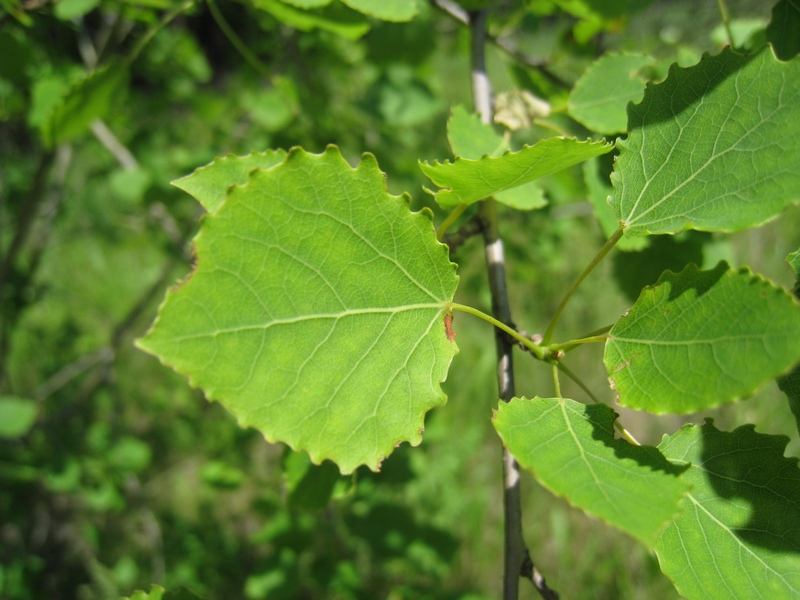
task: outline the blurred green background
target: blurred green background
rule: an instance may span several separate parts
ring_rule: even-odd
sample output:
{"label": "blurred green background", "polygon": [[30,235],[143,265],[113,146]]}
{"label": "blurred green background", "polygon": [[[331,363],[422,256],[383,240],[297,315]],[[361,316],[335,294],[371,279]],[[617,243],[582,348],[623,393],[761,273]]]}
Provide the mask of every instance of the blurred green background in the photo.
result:
{"label": "blurred green background", "polygon": [[[170,0],[61,0],[55,3],[0,0],[0,553],[0,599],[112,599],[156,583],[207,598],[494,598],[501,592],[502,530],[501,446],[489,420],[496,401],[493,333],[485,323],[459,314],[454,324],[460,349],[445,385],[449,405],[430,413],[421,447],[400,446],[377,474],[363,469],[344,479],[330,462],[317,467],[248,430],[176,375],[131,345],[150,326],[167,286],[189,274],[192,260],[189,242],[202,214],[196,202],[168,184],[219,155],[301,146],[315,153],[334,142],[354,164],[363,151],[375,153],[392,193],[409,192],[415,209],[427,206],[443,217],[427,195],[417,161],[449,158],[445,124],[451,105],[471,106],[467,31],[443,11],[422,2],[412,23],[380,23],[336,4],[307,13],[275,0],[206,2],[188,8]],[[665,63],[691,64],[726,41],[716,2],[643,2],[629,15],[624,2],[604,15],[593,10],[594,1],[554,2],[501,3],[492,11],[491,31],[531,57],[545,61],[550,78],[490,45],[489,70],[496,93],[525,88],[553,104],[553,121],[574,135],[588,134],[562,113],[569,85],[605,49],[647,52]],[[563,598],[675,598],[676,594],[649,552],[627,537],[569,507],[527,478],[523,482],[525,535],[536,564]],[[656,240],[643,252],[616,253],[582,286],[560,328],[560,337],[576,336],[612,323],[664,268],[680,268],[688,259],[710,267],[721,259],[749,266],[787,288],[794,282],[784,256],[800,247],[800,208],[759,229],[730,236],[691,234]],[[516,324],[532,333],[543,329],[568,286],[605,240],[589,204],[581,167],[543,180],[549,207],[528,214],[500,208]],[[756,421],[759,432],[792,434],[794,423],[782,396],[773,384],[751,399],[713,415],[721,428]],[[454,253],[461,278],[457,301],[488,309],[481,241],[473,238]],[[707,415],[655,417],[624,411],[622,422],[647,444]],[[771,17],[768,2],[728,2],[736,35],[756,40]],[[613,404],[598,346],[575,351],[568,364],[605,400]],[[550,373],[520,353],[517,362],[519,395],[551,395]],[[513,135],[517,146],[553,133],[534,125]],[[580,389],[565,381],[564,395],[586,400]],[[87,73],[107,65],[108,69],[87,84]],[[796,432],[788,453],[800,455]],[[164,27],[159,24],[172,9],[178,14]],[[525,584],[521,598],[538,596]],[[115,71],[124,57],[136,59]]]}

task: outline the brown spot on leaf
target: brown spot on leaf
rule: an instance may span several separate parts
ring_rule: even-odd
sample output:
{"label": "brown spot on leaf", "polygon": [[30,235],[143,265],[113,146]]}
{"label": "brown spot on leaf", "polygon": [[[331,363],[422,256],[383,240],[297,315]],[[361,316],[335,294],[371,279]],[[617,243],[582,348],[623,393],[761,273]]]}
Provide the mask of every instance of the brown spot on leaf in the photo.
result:
{"label": "brown spot on leaf", "polygon": [[444,323],[446,335],[449,341],[453,341],[457,335],[452,329],[453,315],[447,313],[444,317]]}

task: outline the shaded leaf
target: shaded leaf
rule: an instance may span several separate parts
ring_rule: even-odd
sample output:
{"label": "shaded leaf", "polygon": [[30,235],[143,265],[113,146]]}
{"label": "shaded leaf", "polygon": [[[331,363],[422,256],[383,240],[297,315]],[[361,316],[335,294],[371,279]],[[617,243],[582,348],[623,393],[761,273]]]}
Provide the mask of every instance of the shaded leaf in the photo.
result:
{"label": "shaded leaf", "polygon": [[789,60],[800,54],[800,4],[795,0],[779,0],[773,7],[771,20],[766,30],[767,39],[771,42],[776,56],[782,60]]}
{"label": "shaded leaf", "polygon": [[338,469],[331,461],[326,461],[319,465],[314,465],[309,459],[307,454],[288,451],[284,454],[282,463],[284,478],[288,492],[287,503],[290,509],[320,510],[325,508],[331,500],[336,486],[342,481],[351,481],[351,477],[345,478],[341,477]]}
{"label": "shaded leaf", "polygon": [[283,163],[267,171],[255,170],[245,185],[233,187],[221,207],[206,217],[196,241],[197,265],[188,283],[169,292],[151,332],[137,344],[188,376],[193,384],[203,388],[209,399],[222,401],[237,417],[241,425],[257,427],[270,441],[281,440],[297,450],[307,450],[315,464],[331,458],[345,475],[363,463],[374,470],[401,440],[419,444],[425,412],[447,400],[440,388],[457,347],[445,335],[444,317],[458,280],[445,246],[436,242],[430,212],[410,213],[406,198],[389,196],[375,159],[366,153],[357,169],[350,168],[333,145],[319,156],[295,148]]}
{"label": "shaded leaf", "polygon": [[69,89],[62,100],[56,104],[42,128],[42,134],[46,145],[52,147],[73,140],[87,131],[94,120],[104,118],[114,102],[119,100],[118,96],[126,85],[128,78],[128,65],[123,62],[116,62],[99,69],[80,80]]}
{"label": "shaded leaf", "polygon": [[673,65],[666,80],[662,84],[648,86],[641,104],[629,107],[629,138],[617,142],[621,152],[611,179],[616,191],[610,202],[618,220],[626,225],[626,235],[637,236],[653,233],[673,233],[686,229],[710,231],[734,231],[764,223],[800,197],[800,170],[791,166],[800,163],[800,60],[781,64],[768,48],[749,58],[727,49],[716,56],[704,56],[698,65],[684,69]]}
{"label": "shaded leaf", "polygon": [[[791,372],[777,380],[780,390],[786,394],[790,409],[797,422],[798,432],[800,432],[800,364],[797,364]],[[794,293],[796,297],[800,298],[800,251],[788,254],[787,261],[794,270],[796,281],[794,289]]]}
{"label": "shaded leaf", "polygon": [[197,169],[191,174],[171,182],[172,185],[192,195],[203,207],[208,212],[213,213],[219,208],[231,186],[246,183],[250,173],[256,169],[266,170],[284,161],[287,155],[284,150],[268,150],[262,153],[255,153],[242,157],[235,156],[231,154],[224,157],[219,157],[206,166]]}
{"label": "shaded leaf", "polygon": [[360,38],[370,29],[370,25],[366,18],[360,13],[353,11],[339,3],[333,3],[318,9],[303,10],[285,3],[280,0],[252,0],[254,6],[268,12],[278,20],[301,31],[310,31],[316,29],[320,29],[350,40],[356,40]]}
{"label": "shaded leaf", "polygon": [[682,596],[689,599],[699,598],[756,598],[787,599],[800,597],[800,472],[796,458],[784,458],[788,437],[757,434],[752,425],[745,425],[732,432],[719,431],[710,421],[702,427],[690,425],[664,440],[658,447],[668,459],[679,464],[691,464],[682,477],[692,484],[682,512],[662,533],[655,548],[663,572],[671,579]]}
{"label": "shaded leaf", "polygon": [[640,75],[641,69],[653,63],[653,59],[643,54],[623,54],[607,53],[591,65],[577,81],[570,94],[568,104],[570,115],[590,130],[603,134],[613,134],[627,131],[627,113],[626,109],[628,102],[639,102],[644,94],[646,79]]}
{"label": "shaded leaf", "polygon": [[443,189],[433,193],[437,202],[443,207],[450,207],[460,204],[470,204],[561,170],[598,155],[611,151],[614,145],[603,142],[580,141],[576,139],[559,137],[542,140],[517,152],[508,152],[498,157],[485,156],[477,160],[456,158],[454,162],[435,163],[419,162],[420,168],[435,184]]}
{"label": "shaded leaf", "polygon": [[678,476],[681,470],[673,466],[653,447],[634,446],[623,440],[615,439],[613,423],[617,415],[604,404],[585,405],[569,399],[538,398],[533,399],[515,398],[508,403],[501,402],[494,418],[494,424],[505,446],[522,466],[533,473],[540,483],[572,504],[628,533],[648,545],[652,545],[657,535],[678,511],[682,498],[690,487]]}
{"label": "shaded leaf", "polygon": [[0,438],[13,439],[21,437],[28,433],[35,423],[39,411],[37,403],[33,400],[12,396],[0,396]]}
{"label": "shaded leaf", "polygon": [[329,5],[333,0],[280,0],[283,2],[297,8],[303,9],[307,9],[318,8]]}
{"label": "shaded leaf", "polygon": [[689,265],[680,273],[665,272],[653,288],[646,288],[634,305],[612,328],[605,346],[604,360],[612,386],[617,391],[621,405],[657,413],[685,413],[699,411],[744,397],[800,360],[800,306],[785,291],[754,275],[747,270],[733,271],[723,262],[711,271],[701,271],[694,265]]}
{"label": "shaded leaf", "polygon": [[416,4],[416,0],[342,0],[346,5],[355,10],[362,13],[381,20],[393,22],[401,22],[410,21],[417,14],[418,10]]}

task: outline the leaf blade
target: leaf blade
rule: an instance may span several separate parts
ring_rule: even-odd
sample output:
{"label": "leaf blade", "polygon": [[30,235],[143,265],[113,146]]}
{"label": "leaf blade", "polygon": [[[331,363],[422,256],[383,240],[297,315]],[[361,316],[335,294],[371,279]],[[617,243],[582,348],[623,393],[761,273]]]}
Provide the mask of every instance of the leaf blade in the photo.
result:
{"label": "leaf blade", "polygon": [[746,597],[793,598],[800,594],[800,570],[797,566],[800,547],[800,476],[796,458],[784,458],[784,450],[789,438],[755,433],[753,425],[742,426],[731,432],[719,431],[710,421],[702,427],[692,425],[665,439],[658,447],[668,459],[681,464],[692,463],[683,476],[694,485],[686,500],[686,508],[661,534],[655,548],[662,569],[685,598],[719,598]]}
{"label": "leaf blade", "polygon": [[615,190],[610,202],[618,220],[623,223],[629,236],[677,232],[688,228],[709,231],[734,231],[764,223],[799,198],[800,173],[788,166],[800,160],[800,68],[800,59],[781,64],[768,48],[751,57],[742,56],[728,49],[715,56],[705,56],[698,65],[683,70],[673,65],[665,82],[647,88],[643,102],[629,108],[629,138],[617,142],[621,152],[611,179]]}
{"label": "leaf blade", "polygon": [[800,306],[784,291],[744,270],[736,272],[721,262],[714,270],[700,272],[695,265],[690,265],[680,273],[665,272],[654,287],[645,289],[630,311],[612,327],[605,346],[604,361],[612,386],[617,391],[621,405],[657,413],[685,413],[698,411],[741,398],[784,371],[800,358]]}
{"label": "leaf blade", "polygon": [[441,207],[451,207],[461,204],[470,204],[506,190],[514,188],[569,167],[595,156],[609,152],[613,149],[613,145],[604,142],[580,141],[574,138],[555,137],[542,140],[517,152],[508,152],[498,157],[485,156],[476,160],[456,158],[454,162],[435,163],[420,162],[419,166],[423,173],[442,189],[433,193],[436,201]]}
{"label": "leaf blade", "polygon": [[189,282],[168,294],[154,326],[138,345],[185,375],[211,399],[221,401],[244,426],[255,426],[271,441],[283,441],[297,450],[307,450],[316,464],[330,458],[347,474],[363,463],[375,469],[399,442],[420,443],[425,412],[447,400],[440,387],[457,347],[445,334],[444,315],[458,283],[454,265],[448,260],[446,247],[436,241],[429,212],[410,213],[405,198],[389,196],[374,157],[366,154],[357,169],[350,168],[334,146],[315,156],[296,148],[277,168],[253,171],[246,185],[233,188],[218,212],[208,215],[196,240],[198,263]]}
{"label": "leaf blade", "polygon": [[624,441],[614,439],[613,422],[617,415],[604,404],[586,405],[567,399],[537,397],[532,399],[514,398],[508,403],[501,403],[492,422],[506,447],[523,467],[533,472],[539,482],[558,495],[565,497],[570,503],[624,531],[648,545],[652,545],[659,531],[673,518],[688,487],[677,475],[680,469],[673,469],[654,448],[632,446]]}

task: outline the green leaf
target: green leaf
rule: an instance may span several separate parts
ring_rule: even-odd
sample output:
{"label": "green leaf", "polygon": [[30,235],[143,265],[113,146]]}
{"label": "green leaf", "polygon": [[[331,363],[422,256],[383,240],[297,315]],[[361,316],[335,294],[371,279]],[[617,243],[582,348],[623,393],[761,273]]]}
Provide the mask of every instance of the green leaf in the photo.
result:
{"label": "green leaf", "polygon": [[416,0],[341,0],[344,4],[357,11],[367,15],[381,20],[393,22],[404,22],[412,20],[418,11],[417,9]]}
{"label": "green leaf", "polygon": [[658,85],[648,86],[641,104],[629,107],[629,138],[618,143],[621,152],[611,179],[616,191],[610,202],[618,220],[626,225],[626,235],[639,236],[654,233],[674,233],[688,228],[709,231],[733,231],[758,225],[773,217],[800,196],[800,170],[792,167],[800,162],[800,60],[781,64],[768,49],[748,58],[727,49],[717,56],[704,56],[698,65],[684,69],[673,65],[666,80]]}
{"label": "green leaf", "polygon": [[319,465],[311,463],[307,454],[288,451],[284,454],[283,463],[284,479],[288,493],[287,498],[287,504],[291,509],[314,510],[322,510],[328,505],[334,493],[336,487],[340,482],[352,479],[352,477],[345,478],[341,477],[338,469],[331,461],[326,461]]}
{"label": "green leaf", "polygon": [[338,3],[333,3],[318,9],[306,10],[296,8],[278,0],[252,0],[254,6],[267,12],[280,21],[301,31],[311,31],[315,29],[320,29],[350,40],[358,40],[370,29],[370,25],[364,16]]}
{"label": "green leaf", "polygon": [[300,9],[307,9],[320,8],[329,5],[333,0],[280,0],[283,2],[290,5]]}
{"label": "green leaf", "polygon": [[357,169],[351,169],[333,145],[319,156],[294,148],[283,163],[268,170],[255,170],[245,185],[232,187],[220,209],[204,218],[202,229],[195,241],[197,265],[189,281],[168,294],[152,330],[138,344],[190,378],[212,400],[219,400],[235,414],[241,425],[257,427],[270,441],[284,441],[296,450],[307,450],[315,463],[331,458],[346,475],[363,463],[374,470],[399,442],[420,443],[425,412],[447,400],[439,385],[445,378],[457,345],[446,337],[444,318],[458,281],[446,247],[436,241],[429,211],[410,213],[406,197],[389,196],[374,157],[366,153]]}
{"label": "green leaf", "polygon": [[658,533],[672,519],[689,487],[679,476],[681,469],[673,466],[653,447],[635,446],[614,437],[615,412],[603,404],[586,405],[567,399],[537,397],[533,399],[515,398],[508,403],[501,402],[494,418],[494,425],[507,449],[525,469],[532,471],[540,483],[575,506],[621,529],[648,545],[652,545]]}
{"label": "green leaf", "polygon": [[478,115],[468,113],[462,106],[458,105],[453,108],[447,126],[447,132],[448,140],[454,156],[476,160],[485,155],[497,157],[508,149],[508,144],[504,137],[497,134],[491,125],[482,123]]}
{"label": "green leaf", "polygon": [[800,597],[800,474],[796,458],[785,458],[783,453],[789,438],[755,433],[753,425],[745,425],[732,432],[719,431],[710,421],[702,427],[687,426],[673,436],[666,437],[658,447],[671,462],[691,465],[682,476],[694,486],[684,502],[684,510],[662,533],[654,548],[663,572],[672,580],[682,597],[704,599],[755,598],[788,599]]}
{"label": "green leaf", "polygon": [[772,44],[776,56],[782,60],[789,60],[800,54],[800,4],[795,0],[781,0],[773,6],[771,20],[766,30],[767,38]]}
{"label": "green leaf", "polygon": [[162,600],[163,597],[166,590],[162,587],[155,584],[151,584],[151,588],[149,592],[138,590],[128,597],[121,597],[120,600]]}
{"label": "green leaf", "polygon": [[656,413],[687,413],[706,409],[747,396],[764,383],[785,371],[800,359],[800,305],[783,290],[745,270],[733,271],[723,262],[711,271],[701,271],[693,264],[677,274],[667,271],[652,288],[646,288],[634,305],[612,328],[605,346],[604,360],[612,386],[617,391],[621,405]]}
{"label": "green leaf", "polygon": [[573,138],[556,137],[542,140],[517,152],[508,152],[498,157],[485,156],[477,160],[458,158],[452,163],[447,161],[430,165],[426,162],[418,163],[421,169],[436,185],[445,189],[433,192],[436,202],[443,207],[451,207],[460,204],[470,204],[561,170],[595,156],[609,152],[614,146],[605,142],[579,141]]}
{"label": "green leaf", "polygon": [[38,414],[38,404],[33,400],[12,396],[0,396],[0,439],[15,439],[24,436],[32,428],[36,421]]}
{"label": "green leaf", "polygon": [[262,153],[255,153],[242,157],[238,157],[231,154],[224,157],[219,157],[206,166],[197,169],[191,174],[171,182],[172,185],[192,195],[203,207],[209,213],[216,212],[224,200],[227,192],[231,186],[246,184],[249,175],[253,170],[258,169],[266,170],[284,161],[287,155],[284,150],[268,150]]}
{"label": "green leaf", "polygon": [[[790,409],[796,420],[797,424],[798,432],[800,432],[800,363],[785,376],[778,378],[777,382],[780,390],[786,394]],[[794,270],[796,281],[794,289],[794,293],[796,297],[800,298],[800,250],[789,254],[786,260]]]}
{"label": "green leaf", "polygon": [[63,20],[70,20],[78,18],[94,10],[99,4],[99,0],[60,0],[55,4],[54,13],[57,18]]}
{"label": "green leaf", "polygon": [[84,134],[94,120],[104,118],[111,108],[112,104],[119,100],[118,96],[128,81],[128,65],[120,60],[97,70],[78,81],[55,107],[44,125],[42,133],[45,144],[51,147],[70,141]]}
{"label": "green leaf", "polygon": [[641,54],[623,54],[607,53],[591,65],[576,83],[569,97],[568,109],[572,117],[589,129],[604,134],[612,134],[627,131],[627,116],[626,107],[629,102],[637,102],[641,100],[644,93],[646,81],[640,74],[642,69],[654,62],[652,58]]}
{"label": "green leaf", "polygon": [[[589,199],[601,229],[606,238],[610,238],[616,231],[620,225],[607,201],[613,193],[613,188],[610,183],[611,160],[614,156],[607,155],[600,157],[593,157],[582,164],[583,175]],[[645,248],[649,242],[648,238],[628,238],[623,236],[615,246],[618,250],[627,251],[636,251]]]}
{"label": "green leaf", "polygon": [[544,207],[548,204],[544,191],[540,186],[537,181],[532,181],[522,185],[499,192],[494,195],[495,199],[499,202],[517,210],[532,210]]}

